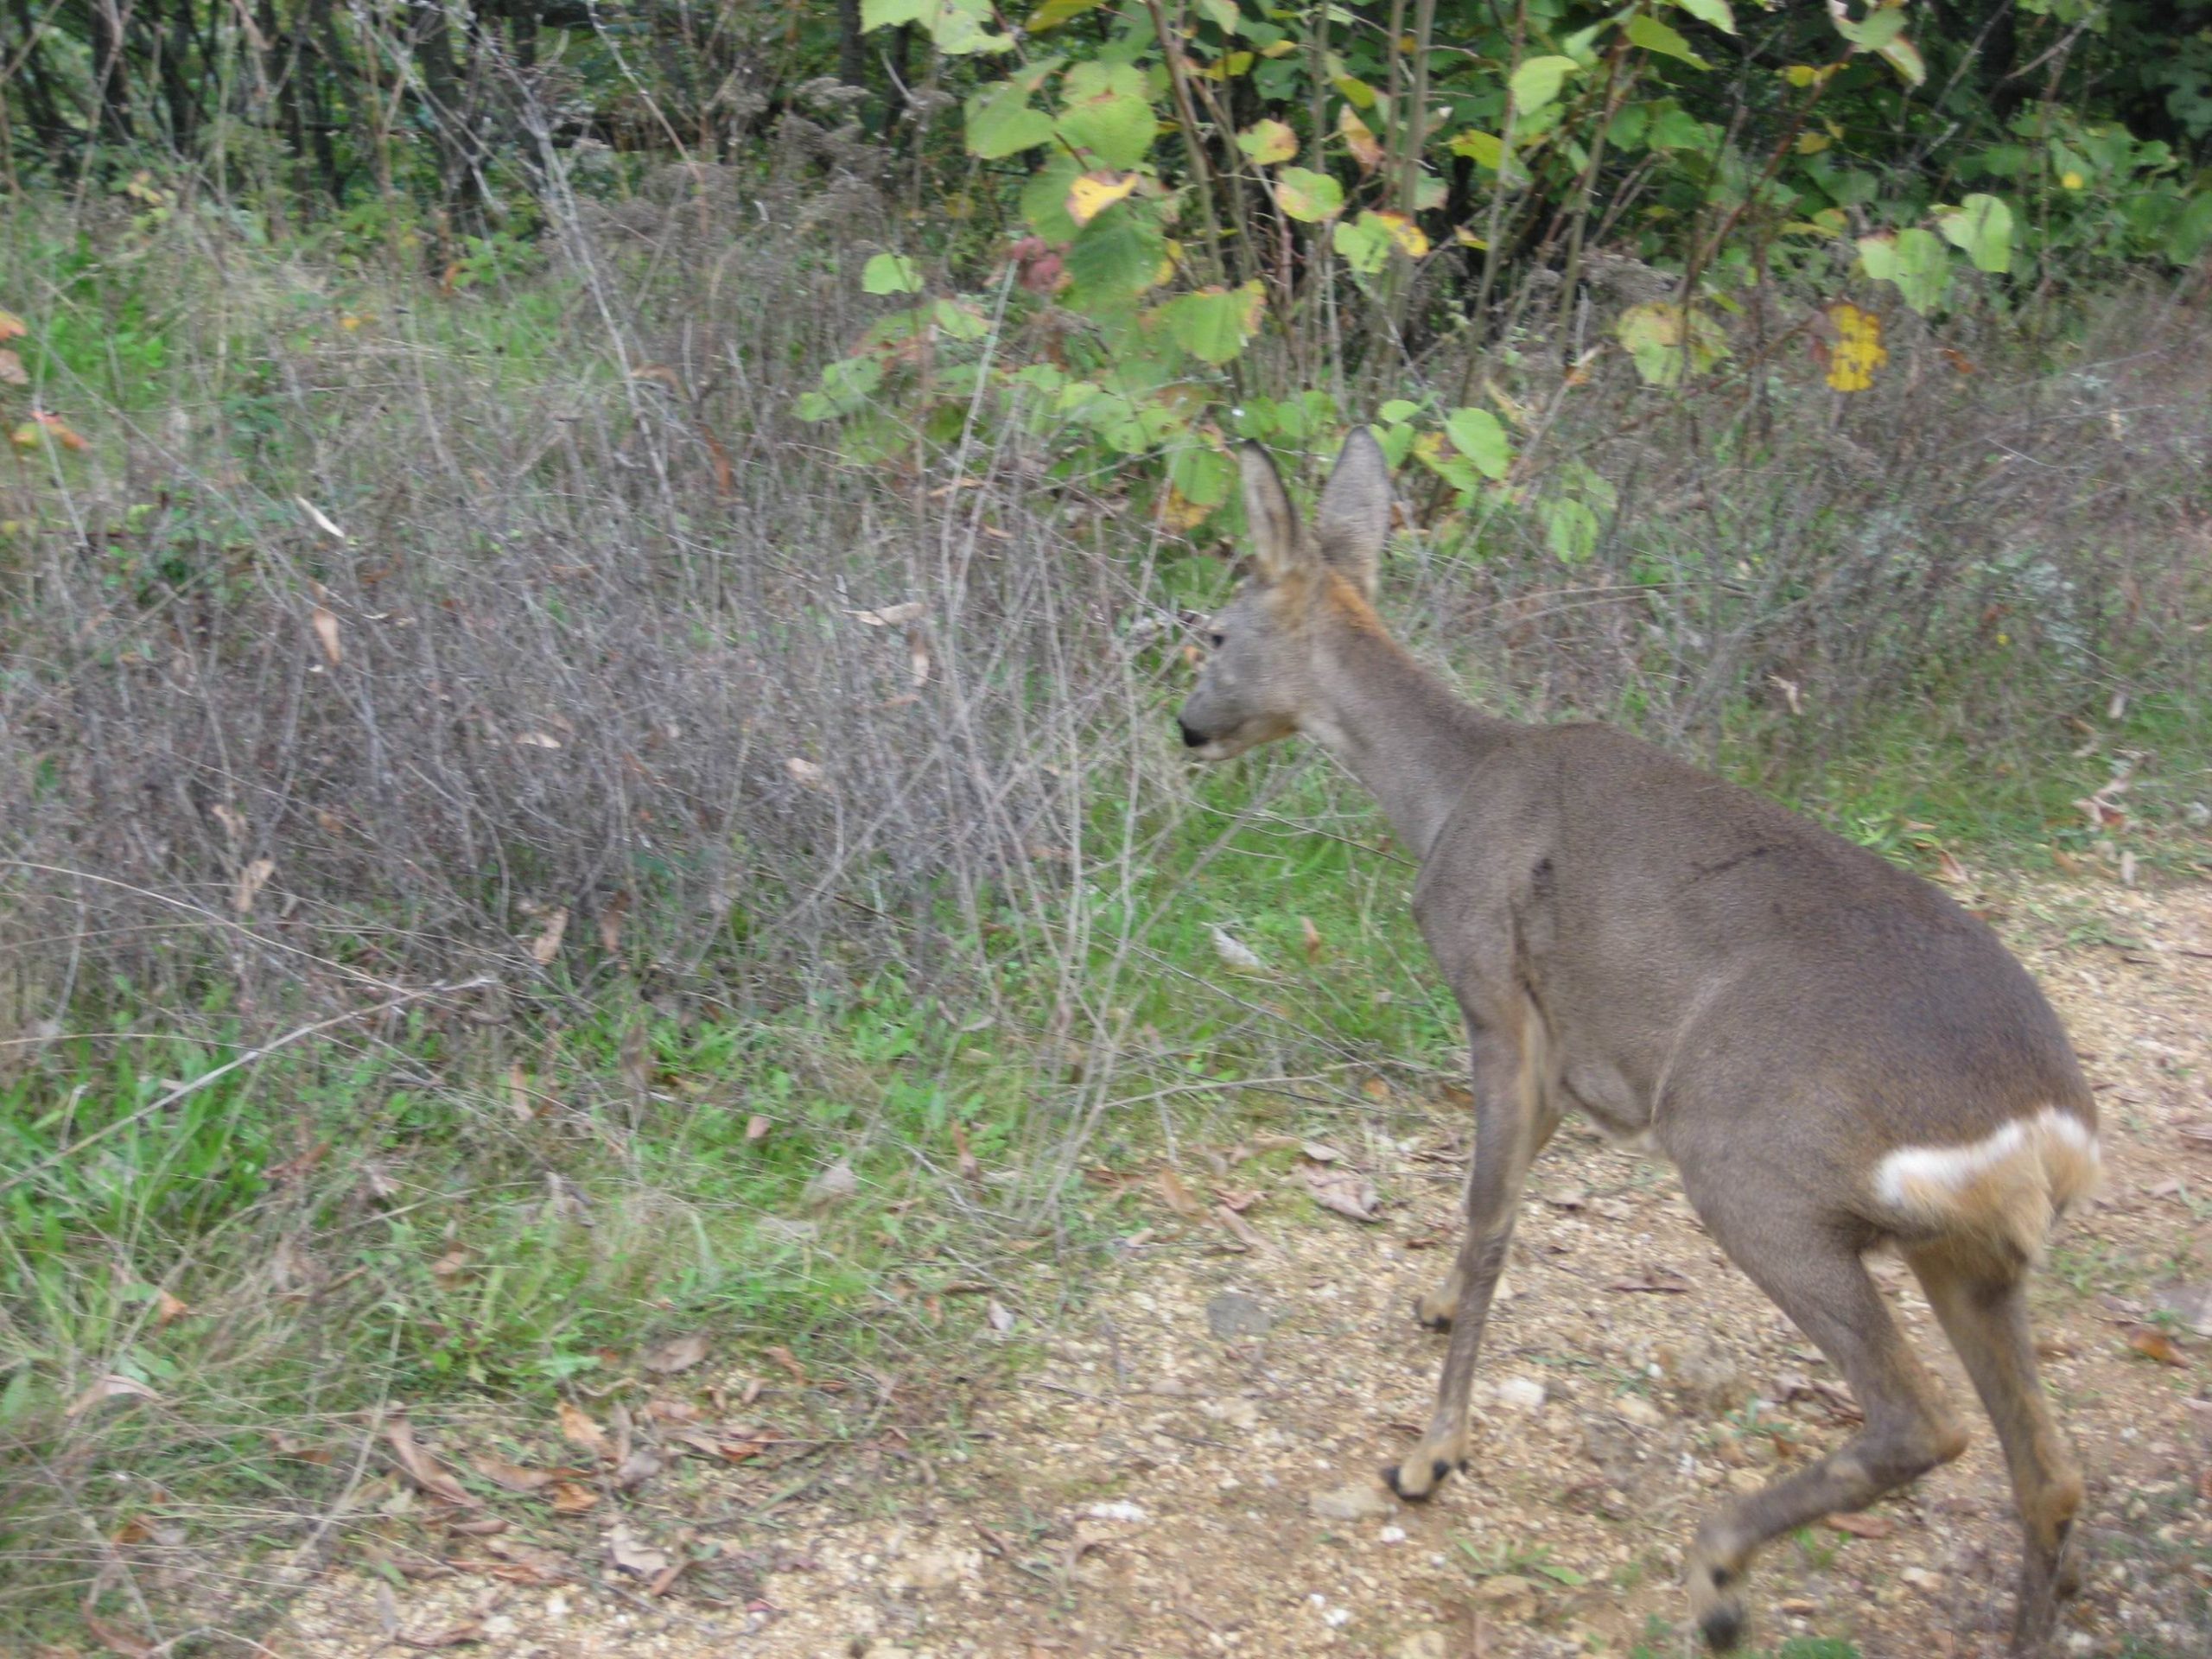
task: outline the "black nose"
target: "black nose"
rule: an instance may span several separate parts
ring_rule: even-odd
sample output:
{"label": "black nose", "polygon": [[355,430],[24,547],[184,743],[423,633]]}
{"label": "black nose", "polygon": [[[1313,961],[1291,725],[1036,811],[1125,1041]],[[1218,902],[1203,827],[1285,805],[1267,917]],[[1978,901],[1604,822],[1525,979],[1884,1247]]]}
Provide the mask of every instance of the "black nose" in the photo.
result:
{"label": "black nose", "polygon": [[1179,718],[1179,724],[1183,741],[1187,747],[1195,748],[1202,746],[1208,741],[1204,734],[1193,729],[1187,721]]}

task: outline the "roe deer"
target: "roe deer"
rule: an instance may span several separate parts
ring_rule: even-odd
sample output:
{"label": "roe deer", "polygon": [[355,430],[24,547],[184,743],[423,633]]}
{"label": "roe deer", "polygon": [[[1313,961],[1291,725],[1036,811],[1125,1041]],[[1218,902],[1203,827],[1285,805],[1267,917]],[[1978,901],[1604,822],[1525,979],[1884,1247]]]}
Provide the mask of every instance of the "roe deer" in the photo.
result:
{"label": "roe deer", "polygon": [[1910,1262],[1995,1424],[2027,1536],[2012,1643],[2016,1653],[2039,1650],[2077,1576],[2067,1547],[2083,1483],[2038,1384],[2022,1282],[2053,1220],[2094,1182],[2099,1158],[2094,1105],[2062,1026],[2027,974],[1985,925],[1923,881],[1777,805],[1600,724],[1529,726],[1488,716],[1451,696],[1388,636],[1370,604],[1391,510],[1387,462],[1364,428],[1346,442],[1309,529],[1302,526],[1265,451],[1248,446],[1241,467],[1253,558],[1249,578],[1213,625],[1211,652],[1179,718],[1184,741],[1199,758],[1219,760],[1294,732],[1313,737],[1371,790],[1419,866],[1414,912],[1459,1003],[1471,1043],[1475,1122],[1463,1243],[1446,1282],[1415,1304],[1421,1322],[1451,1332],[1434,1414],[1411,1453],[1384,1474],[1402,1498],[1425,1499],[1465,1457],[1470,1378],[1527,1170],[1571,1104],[1610,1134],[1664,1151],[1709,1234],[1848,1378],[1865,1426],[1840,1449],[1707,1516],[1688,1558],[1688,1595],[1705,1638],[1725,1649],[1745,1629],[1738,1581],[1765,1541],[1834,1511],[1859,1510],[1961,1452],[1967,1436],[1904,1339],[1861,1258],[1889,1243]]}

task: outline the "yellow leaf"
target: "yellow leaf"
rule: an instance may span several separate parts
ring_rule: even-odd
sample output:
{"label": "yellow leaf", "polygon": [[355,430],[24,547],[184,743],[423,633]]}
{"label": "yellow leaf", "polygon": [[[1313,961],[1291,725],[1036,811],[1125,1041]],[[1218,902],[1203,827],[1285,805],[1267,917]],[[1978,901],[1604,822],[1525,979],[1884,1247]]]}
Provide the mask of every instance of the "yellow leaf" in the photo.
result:
{"label": "yellow leaf", "polygon": [[1066,206],[1070,215],[1078,226],[1089,225],[1101,212],[1128,197],[1135,188],[1140,175],[1133,172],[1126,174],[1100,173],[1081,175],[1072,181]]}
{"label": "yellow leaf", "polygon": [[1376,218],[1386,226],[1392,240],[1398,249],[1412,258],[1420,258],[1429,251],[1430,245],[1425,232],[1406,214],[1391,212],[1376,213]]}
{"label": "yellow leaf", "polygon": [[311,613],[311,625],[325,657],[332,666],[338,666],[343,660],[343,652],[338,620],[330,610],[319,605]]}
{"label": "yellow leaf", "polygon": [[2061,181],[2063,187],[2069,190],[2078,190],[2083,188],[2085,181],[2083,175],[2078,171],[2069,169],[2062,175]]}
{"label": "yellow leaf", "polygon": [[1370,129],[1348,103],[1339,109],[1338,126],[1354,159],[1363,173],[1371,172],[1383,161],[1383,149]]}
{"label": "yellow leaf", "polygon": [[26,327],[19,317],[10,312],[0,309],[0,342],[23,335],[28,332]]}
{"label": "yellow leaf", "polygon": [[1827,133],[1805,131],[1799,134],[1795,143],[1796,152],[1802,155],[1815,155],[1830,147],[1833,141]]}
{"label": "yellow leaf", "polygon": [[1167,496],[1160,509],[1160,518],[1165,528],[1179,532],[1192,530],[1208,517],[1214,509],[1189,501],[1171,482]]}
{"label": "yellow leaf", "polygon": [[0,349],[0,382],[17,385],[29,385],[29,378],[16,353],[10,350]]}
{"label": "yellow leaf", "polygon": [[1828,315],[1838,336],[1830,355],[1826,383],[1840,392],[1857,392],[1871,388],[1875,372],[1887,362],[1888,353],[1883,344],[1880,318],[1846,302],[1829,306]]}

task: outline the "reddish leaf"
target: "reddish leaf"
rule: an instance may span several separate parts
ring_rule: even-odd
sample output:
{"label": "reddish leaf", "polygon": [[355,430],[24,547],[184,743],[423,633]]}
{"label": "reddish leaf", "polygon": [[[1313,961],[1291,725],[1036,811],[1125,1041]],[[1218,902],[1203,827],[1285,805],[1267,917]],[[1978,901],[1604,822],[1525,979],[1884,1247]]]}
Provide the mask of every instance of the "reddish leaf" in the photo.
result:
{"label": "reddish leaf", "polygon": [[2163,1332],[2152,1326],[2135,1326],[2129,1331],[2128,1345],[2134,1351],[2163,1364],[2177,1367],[2187,1366],[2188,1361],[2171,1338]]}
{"label": "reddish leaf", "polygon": [[598,1494],[590,1489],[575,1482],[563,1481],[552,1485],[550,1493],[550,1506],[556,1513],[568,1514],[583,1513],[595,1507],[599,1501]]}
{"label": "reddish leaf", "polygon": [[1895,1522],[1885,1516],[1857,1512],[1834,1513],[1826,1517],[1826,1524],[1834,1529],[1860,1539],[1876,1540],[1891,1535],[1897,1529]]}

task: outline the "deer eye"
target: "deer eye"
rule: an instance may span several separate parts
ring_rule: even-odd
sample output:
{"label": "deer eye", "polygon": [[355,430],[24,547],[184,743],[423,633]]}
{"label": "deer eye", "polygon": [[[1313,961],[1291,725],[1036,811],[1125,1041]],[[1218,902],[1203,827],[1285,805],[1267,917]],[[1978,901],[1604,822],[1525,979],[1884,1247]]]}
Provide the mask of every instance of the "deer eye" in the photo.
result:
{"label": "deer eye", "polygon": [[1225,644],[1225,634],[1218,630],[1209,631],[1208,637],[1211,648],[1219,649]]}

